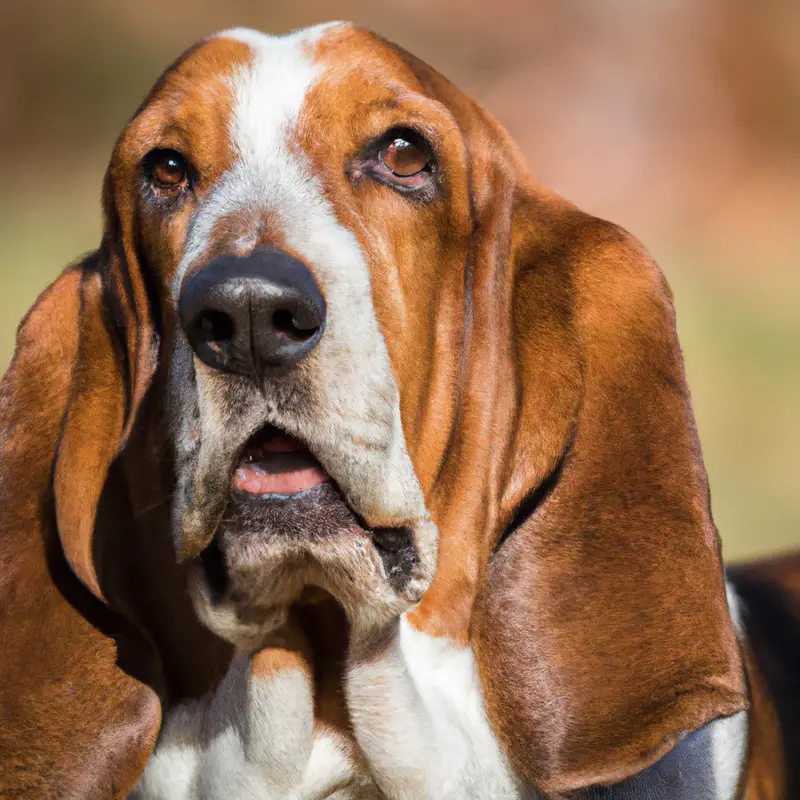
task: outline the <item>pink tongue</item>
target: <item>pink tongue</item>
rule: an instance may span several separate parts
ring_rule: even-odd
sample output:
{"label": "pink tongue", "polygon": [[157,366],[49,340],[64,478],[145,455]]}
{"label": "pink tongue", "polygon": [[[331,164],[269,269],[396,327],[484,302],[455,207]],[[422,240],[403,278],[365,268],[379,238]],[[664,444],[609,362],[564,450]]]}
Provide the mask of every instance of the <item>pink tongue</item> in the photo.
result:
{"label": "pink tongue", "polygon": [[330,477],[312,458],[309,453],[308,463],[299,463],[293,468],[281,471],[277,464],[270,464],[270,455],[275,453],[278,458],[280,454],[293,453],[301,453],[307,449],[301,442],[288,435],[282,435],[272,439],[260,447],[264,457],[254,465],[244,464],[236,470],[233,480],[234,489],[254,494],[294,494],[314,487],[327,481]]}
{"label": "pink tongue", "polygon": [[236,471],[233,482],[234,489],[255,494],[265,494],[269,493],[282,494],[293,494],[319,485],[328,480],[327,474],[319,467],[309,467],[294,472],[271,474],[262,474],[246,468],[240,468]]}

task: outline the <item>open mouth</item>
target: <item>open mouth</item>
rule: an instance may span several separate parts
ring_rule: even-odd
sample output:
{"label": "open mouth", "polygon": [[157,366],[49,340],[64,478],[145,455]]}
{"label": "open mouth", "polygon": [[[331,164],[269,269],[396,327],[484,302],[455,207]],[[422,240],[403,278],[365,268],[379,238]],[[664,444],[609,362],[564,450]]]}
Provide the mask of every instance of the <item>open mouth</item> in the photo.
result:
{"label": "open mouth", "polygon": [[215,603],[236,597],[239,602],[251,603],[255,588],[261,583],[260,574],[264,565],[275,559],[275,552],[283,547],[291,549],[292,545],[332,537],[358,528],[358,524],[335,483],[303,441],[268,423],[250,437],[242,447],[237,465],[230,482],[229,502],[215,536],[199,556],[212,599]]}
{"label": "open mouth", "polygon": [[284,496],[297,494],[320,485],[331,479],[303,442],[287,434],[276,427],[269,425],[259,430],[246,444],[232,480],[233,490],[251,495],[277,495]]}
{"label": "open mouth", "polygon": [[241,449],[229,485],[227,502],[213,536],[199,555],[192,571],[192,595],[201,620],[219,635],[245,650],[258,647],[266,633],[283,624],[290,608],[313,604],[320,590],[336,600],[350,614],[360,613],[359,609],[379,606],[395,616],[421,597],[432,576],[421,561],[416,530],[403,522],[393,527],[370,526],[353,507],[338,483],[336,472],[329,475],[304,441],[268,424],[249,438]]}

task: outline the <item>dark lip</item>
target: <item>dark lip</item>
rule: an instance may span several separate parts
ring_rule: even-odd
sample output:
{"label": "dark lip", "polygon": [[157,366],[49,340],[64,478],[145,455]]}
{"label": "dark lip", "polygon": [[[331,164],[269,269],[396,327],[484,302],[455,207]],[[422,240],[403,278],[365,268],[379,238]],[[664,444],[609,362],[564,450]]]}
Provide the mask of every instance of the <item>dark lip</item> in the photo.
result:
{"label": "dark lip", "polygon": [[[242,504],[249,503],[260,504],[264,502],[271,502],[278,506],[282,504],[286,504],[303,498],[319,487],[313,486],[294,493],[268,493],[258,494],[235,489],[231,489],[231,498],[237,502]],[[325,483],[334,483],[331,479]]]}

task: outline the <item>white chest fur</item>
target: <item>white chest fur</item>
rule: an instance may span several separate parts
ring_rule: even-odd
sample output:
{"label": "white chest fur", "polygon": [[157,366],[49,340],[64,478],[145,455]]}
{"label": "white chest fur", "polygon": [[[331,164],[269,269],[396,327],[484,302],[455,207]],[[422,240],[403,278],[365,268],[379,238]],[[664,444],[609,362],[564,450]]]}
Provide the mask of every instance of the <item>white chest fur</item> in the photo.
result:
{"label": "white chest fur", "polygon": [[223,682],[212,695],[176,707],[168,713],[155,751],[132,798],[167,800],[263,799],[312,800],[325,797],[354,797],[362,795],[336,793],[358,780],[346,741],[338,741],[335,733],[315,728],[312,698],[306,675],[299,671],[286,669],[266,677],[252,675],[247,658],[236,656]]}
{"label": "white chest fur", "polygon": [[346,693],[358,745],[314,722],[312,687],[305,673],[287,668],[267,675],[252,675],[248,659],[237,655],[223,683],[212,696],[174,708],[167,714],[158,745],[134,794],[135,800],[272,800],[279,797],[289,800],[335,800],[476,798],[502,800],[521,797],[486,718],[472,651],[416,631],[403,619],[396,637],[378,658],[356,664],[348,669]]}

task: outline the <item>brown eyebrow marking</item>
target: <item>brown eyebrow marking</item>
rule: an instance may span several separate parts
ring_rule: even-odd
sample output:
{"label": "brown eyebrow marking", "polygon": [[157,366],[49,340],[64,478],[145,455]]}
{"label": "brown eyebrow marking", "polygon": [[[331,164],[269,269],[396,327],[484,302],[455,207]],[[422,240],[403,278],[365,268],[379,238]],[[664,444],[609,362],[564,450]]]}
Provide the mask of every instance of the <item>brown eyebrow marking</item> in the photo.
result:
{"label": "brown eyebrow marking", "polygon": [[371,111],[375,109],[382,110],[394,110],[400,108],[400,103],[396,96],[395,97],[375,98],[363,103],[359,103],[358,107],[360,111],[367,112]]}

